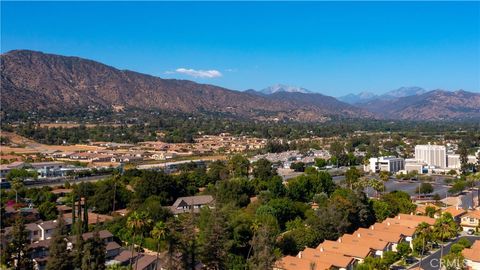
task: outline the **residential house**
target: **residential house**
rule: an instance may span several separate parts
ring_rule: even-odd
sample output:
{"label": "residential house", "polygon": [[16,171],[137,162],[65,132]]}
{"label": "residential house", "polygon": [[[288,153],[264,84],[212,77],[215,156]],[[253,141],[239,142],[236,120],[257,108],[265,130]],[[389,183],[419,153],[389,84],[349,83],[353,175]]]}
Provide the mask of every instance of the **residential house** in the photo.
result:
{"label": "residential house", "polygon": [[163,269],[160,265],[160,261],[155,256],[149,255],[143,253],[133,252],[133,253],[129,250],[123,250],[111,260],[106,263],[106,265],[121,264],[119,265],[125,266],[129,265],[131,261],[133,265],[132,269],[142,270],[146,270]]}
{"label": "residential house", "polygon": [[213,196],[209,195],[198,195],[200,196],[196,196],[182,197],[178,198],[170,208],[172,212],[176,215],[183,213],[194,212],[194,213],[198,213],[202,207],[209,207],[213,206],[214,202]]}
{"label": "residential house", "polygon": [[328,263],[324,263],[313,260],[309,260],[303,259],[297,257],[289,256],[285,256],[280,260],[276,262],[273,268],[273,270],[313,270],[311,269],[318,270],[324,270],[331,269],[332,265]]}
{"label": "residential house", "polygon": [[369,237],[364,236],[362,237],[356,235],[350,234],[345,234],[337,240],[338,242],[343,243],[362,246],[365,246],[371,249],[375,252],[374,256],[382,257],[384,252],[391,250],[392,243],[380,239]]}
{"label": "residential house", "polygon": [[360,246],[353,244],[344,243],[335,241],[326,240],[316,248],[322,252],[326,252],[335,253],[354,258],[361,263],[365,258],[369,256],[374,255],[375,251],[366,246]]}
{"label": "residential house", "polygon": [[[56,228],[58,224],[58,221],[56,220],[52,220],[48,221],[40,222],[38,225],[39,230],[40,228],[40,235],[39,240],[43,240],[50,239],[53,235],[54,231]],[[71,220],[65,220],[65,223],[67,227],[71,226]]]}
{"label": "residential house", "polygon": [[376,238],[386,242],[388,242],[392,245],[390,245],[391,251],[396,251],[396,248],[398,244],[405,240],[405,235],[404,237],[401,233],[395,232],[389,232],[385,231],[375,230],[364,228],[360,228],[352,234],[358,237],[363,237]]}
{"label": "residential house", "polygon": [[470,211],[465,214],[461,217],[460,226],[461,226],[463,231],[468,231],[472,229],[475,231],[479,231],[480,223],[480,210],[473,210],[475,211]]}
{"label": "residential house", "polygon": [[335,269],[350,270],[354,269],[356,262],[353,257],[345,256],[342,254],[326,251],[322,251],[318,249],[308,248],[308,247],[299,252],[297,257],[303,259],[309,260],[310,261],[319,262],[326,265],[329,265]]}

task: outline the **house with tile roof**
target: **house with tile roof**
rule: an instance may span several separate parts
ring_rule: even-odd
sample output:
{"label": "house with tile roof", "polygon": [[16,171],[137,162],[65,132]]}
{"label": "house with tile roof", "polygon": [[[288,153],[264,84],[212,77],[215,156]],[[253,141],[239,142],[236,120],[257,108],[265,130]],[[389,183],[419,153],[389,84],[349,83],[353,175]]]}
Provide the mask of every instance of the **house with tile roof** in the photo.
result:
{"label": "house with tile roof", "polygon": [[323,241],[317,248],[320,252],[327,252],[340,254],[349,257],[356,259],[358,262],[362,262],[365,258],[374,254],[374,250],[366,246],[360,246],[353,244],[344,243],[328,240]]}
{"label": "house with tile roof", "polygon": [[305,260],[320,262],[324,264],[330,264],[330,267],[337,269],[345,269],[347,270],[354,269],[356,262],[355,258],[347,256],[337,253],[325,251],[322,251],[318,249],[308,248],[308,247],[299,252],[297,257],[301,259],[307,259]]}
{"label": "house with tile roof", "polygon": [[464,258],[466,266],[470,269],[474,270],[475,269],[480,269],[480,240],[476,240],[473,245],[470,248],[462,250],[462,254]]}
{"label": "house with tile roof", "polygon": [[473,230],[478,232],[480,229],[480,210],[473,210],[475,211],[470,211],[466,213],[461,217],[460,226],[461,226],[463,231],[466,231]]}
{"label": "house with tile roof", "polygon": [[292,256],[286,256],[281,259],[274,264],[273,270],[327,270],[332,269],[332,265],[328,263],[324,263],[317,261],[304,259]]}

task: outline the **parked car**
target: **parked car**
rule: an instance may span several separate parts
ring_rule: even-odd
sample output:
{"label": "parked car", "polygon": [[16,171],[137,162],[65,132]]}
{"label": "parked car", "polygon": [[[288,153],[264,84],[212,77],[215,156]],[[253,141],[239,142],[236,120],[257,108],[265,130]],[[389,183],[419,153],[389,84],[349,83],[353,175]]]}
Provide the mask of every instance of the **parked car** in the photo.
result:
{"label": "parked car", "polygon": [[474,229],[469,229],[467,232],[468,235],[473,235],[475,233]]}

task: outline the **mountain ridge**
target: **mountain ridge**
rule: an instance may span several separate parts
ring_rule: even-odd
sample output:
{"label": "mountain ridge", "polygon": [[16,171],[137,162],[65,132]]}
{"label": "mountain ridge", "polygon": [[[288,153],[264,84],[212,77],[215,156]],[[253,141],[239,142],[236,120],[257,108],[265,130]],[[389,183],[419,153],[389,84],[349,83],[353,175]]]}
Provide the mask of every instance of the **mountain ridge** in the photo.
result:
{"label": "mountain ridge", "polygon": [[330,97],[316,103],[305,106],[299,106],[295,102],[241,92],[207,84],[200,84],[187,80],[165,79],[128,70],[120,70],[102,63],[73,56],[66,56],[26,50],[14,50],[1,55],[1,86],[2,110],[37,111],[37,110],[68,111],[77,108],[110,108],[114,106],[123,106],[131,108],[153,109],[177,111],[192,113],[204,111],[209,112],[222,113],[261,120],[280,119],[303,121],[322,121],[331,116],[352,117],[372,117],[372,114],[363,109],[354,107]]}

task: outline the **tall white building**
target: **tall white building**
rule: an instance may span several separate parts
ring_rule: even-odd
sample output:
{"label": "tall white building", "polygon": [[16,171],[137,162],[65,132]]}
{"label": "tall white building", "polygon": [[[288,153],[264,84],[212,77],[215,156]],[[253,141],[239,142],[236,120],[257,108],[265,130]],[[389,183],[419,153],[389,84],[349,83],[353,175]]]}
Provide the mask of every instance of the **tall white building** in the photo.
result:
{"label": "tall white building", "polygon": [[428,166],[434,166],[437,168],[447,168],[447,160],[446,147],[442,145],[432,145],[415,145],[415,159],[421,162],[425,162]]}

